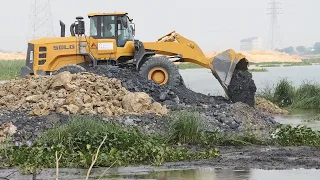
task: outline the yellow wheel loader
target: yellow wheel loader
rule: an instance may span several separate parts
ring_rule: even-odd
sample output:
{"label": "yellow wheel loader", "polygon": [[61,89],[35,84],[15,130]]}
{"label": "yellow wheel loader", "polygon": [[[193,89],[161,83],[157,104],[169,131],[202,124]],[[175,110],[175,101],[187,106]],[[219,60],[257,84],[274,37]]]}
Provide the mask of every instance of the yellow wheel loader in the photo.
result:
{"label": "yellow wheel loader", "polygon": [[30,75],[49,75],[58,73],[64,71],[69,71],[73,73],[82,72],[91,67],[98,66],[113,65],[123,67],[134,67],[142,77],[154,81],[159,84],[176,86],[180,83],[181,77],[175,62],[187,62],[194,63],[211,70],[214,76],[219,82],[227,93],[227,89],[235,69],[247,70],[248,62],[242,54],[239,54],[230,49],[212,58],[207,58],[197,44],[174,31],[160,38],[155,42],[144,42],[134,39],[135,31],[135,25],[126,12],[115,12],[111,13],[92,13],[88,15],[90,22],[90,28],[89,37],[85,32],[85,24],[82,17],[77,17],[75,22],[70,27],[71,37],[65,37],[65,24],[60,20],[61,32],[61,37],[47,38],[42,38],[30,41],[28,45],[26,64],[21,70],[21,78]]}

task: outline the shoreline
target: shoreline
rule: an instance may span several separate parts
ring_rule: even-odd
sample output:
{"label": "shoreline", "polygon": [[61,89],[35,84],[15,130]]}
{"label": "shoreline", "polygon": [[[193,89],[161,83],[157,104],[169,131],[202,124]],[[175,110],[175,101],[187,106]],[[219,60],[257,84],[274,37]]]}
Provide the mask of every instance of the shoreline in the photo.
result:
{"label": "shoreline", "polygon": [[[142,166],[124,166],[108,169],[109,167],[99,167],[93,168],[90,177],[91,178],[99,177],[107,169],[104,177],[117,175],[119,176],[124,175],[136,175],[147,174],[153,172],[160,172],[174,170],[184,170],[202,168],[207,167],[219,170],[246,170],[250,169],[269,170],[287,170],[304,169],[308,170],[315,169],[320,169],[320,148],[312,147],[275,147],[267,146],[265,147],[222,147],[224,153],[220,156],[214,159],[193,161],[168,162],[160,166],[140,165]],[[60,178],[84,179],[86,175],[87,169],[77,168],[59,168]],[[10,168],[8,169],[0,169],[0,178],[11,178],[22,179],[32,178],[32,175],[22,175],[17,168]],[[35,176],[40,179],[53,179],[56,173],[56,169],[48,169],[46,168],[41,170],[39,174]]]}

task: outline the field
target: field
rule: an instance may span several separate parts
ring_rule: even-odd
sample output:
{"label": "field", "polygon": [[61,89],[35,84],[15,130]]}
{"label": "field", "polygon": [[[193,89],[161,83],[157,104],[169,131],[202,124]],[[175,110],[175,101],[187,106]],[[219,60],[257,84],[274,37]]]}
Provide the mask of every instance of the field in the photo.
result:
{"label": "field", "polygon": [[0,80],[6,80],[13,79],[19,76],[20,70],[25,64],[25,60],[1,60],[0,63],[0,70],[1,68],[0,75]]}

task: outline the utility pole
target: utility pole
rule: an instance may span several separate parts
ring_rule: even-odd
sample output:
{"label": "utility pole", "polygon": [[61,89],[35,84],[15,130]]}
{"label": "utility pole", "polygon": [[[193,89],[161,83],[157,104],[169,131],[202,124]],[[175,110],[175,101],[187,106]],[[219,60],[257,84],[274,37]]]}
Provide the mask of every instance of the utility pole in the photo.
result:
{"label": "utility pole", "polygon": [[29,34],[32,34],[31,39],[36,39],[40,37],[45,37],[54,36],[53,25],[53,21],[52,17],[51,10],[50,0],[31,0],[31,9],[29,17],[30,17],[30,21],[31,33]]}
{"label": "utility pole", "polygon": [[280,15],[281,14],[279,10],[280,10],[279,6],[281,3],[276,0],[272,0],[269,4],[270,7],[268,9],[268,15],[272,16],[271,17],[270,30],[271,31],[270,46],[271,50],[275,50],[274,49],[276,45],[277,40],[278,42],[277,31],[279,27],[278,20],[278,15]]}

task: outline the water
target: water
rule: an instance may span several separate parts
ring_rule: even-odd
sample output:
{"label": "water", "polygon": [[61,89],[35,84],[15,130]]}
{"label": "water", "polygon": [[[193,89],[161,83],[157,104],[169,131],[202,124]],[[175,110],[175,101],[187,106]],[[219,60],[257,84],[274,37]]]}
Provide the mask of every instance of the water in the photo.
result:
{"label": "water", "polygon": [[[310,169],[306,170],[302,169],[284,170],[271,170],[249,169],[238,170],[224,169],[216,169],[209,167],[201,167],[197,168],[189,167],[185,167],[174,169],[162,168],[127,167],[113,168],[110,169],[104,168],[93,169],[89,179],[114,180],[288,180],[299,180],[303,179],[308,180],[319,180],[320,174],[320,170]],[[84,180],[86,176],[87,170],[83,169],[59,169],[59,180]],[[0,173],[0,179],[6,177],[9,179],[21,179],[32,180],[32,175],[22,175],[16,172],[18,170],[2,170]],[[43,169],[39,175],[37,175],[37,179],[48,180],[54,180],[56,175],[55,169]]]}
{"label": "water", "polygon": [[[315,65],[311,66],[276,67],[272,67],[266,68],[269,72],[253,72],[253,79],[255,82],[258,91],[259,91],[269,85],[273,85],[277,83],[280,79],[285,78],[293,82],[294,85],[297,86],[301,84],[305,81],[311,81],[315,82],[320,83],[319,73],[320,71],[320,65]],[[186,85],[191,89],[197,92],[214,95],[224,95],[224,92],[218,81],[216,80],[209,69],[189,69],[187,70],[180,70],[180,72],[185,81]]]}
{"label": "water", "polygon": [[[294,86],[298,86],[306,81],[310,82],[315,82],[320,84],[319,71],[320,73],[320,65],[314,65],[310,66],[304,66],[282,67],[267,67],[268,72],[252,72],[253,78],[257,87],[257,92],[261,91],[261,90],[267,86],[271,87],[277,83],[281,78],[286,78],[292,82]],[[197,92],[205,94],[216,95],[220,95],[224,96],[224,91],[217,80],[213,76],[210,70],[206,69],[189,69],[187,70],[180,70],[180,72],[185,81],[187,87]],[[283,124],[289,124],[293,126],[301,125],[305,125],[314,129],[320,130],[320,121],[309,121],[307,120],[318,112],[312,111],[298,111],[291,114],[287,116],[279,116],[275,117],[275,120]]]}
{"label": "water", "polygon": [[269,179],[276,180],[285,180],[283,179],[298,180],[304,179],[313,180],[318,180],[320,176],[320,170],[262,170],[258,170],[254,169],[250,170],[241,170],[237,171],[233,170],[217,170],[210,168],[202,168],[200,169],[182,170],[178,170],[159,172],[151,173],[147,175],[129,176],[123,176],[122,178],[134,179],[171,180],[271,180]]}

